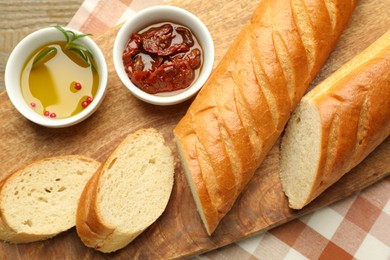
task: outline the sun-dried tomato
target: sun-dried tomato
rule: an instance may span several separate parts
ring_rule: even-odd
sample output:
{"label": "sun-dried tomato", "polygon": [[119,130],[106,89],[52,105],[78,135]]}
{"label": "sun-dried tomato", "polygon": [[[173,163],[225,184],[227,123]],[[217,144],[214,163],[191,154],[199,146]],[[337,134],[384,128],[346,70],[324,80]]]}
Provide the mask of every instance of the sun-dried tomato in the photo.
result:
{"label": "sun-dried tomato", "polygon": [[148,93],[152,94],[164,92],[168,92],[189,87],[197,76],[202,63],[202,55],[201,48],[196,38],[188,28],[172,23],[161,23],[149,27],[138,33],[133,33],[130,38],[123,53],[123,61],[126,72],[133,83],[141,89]]}

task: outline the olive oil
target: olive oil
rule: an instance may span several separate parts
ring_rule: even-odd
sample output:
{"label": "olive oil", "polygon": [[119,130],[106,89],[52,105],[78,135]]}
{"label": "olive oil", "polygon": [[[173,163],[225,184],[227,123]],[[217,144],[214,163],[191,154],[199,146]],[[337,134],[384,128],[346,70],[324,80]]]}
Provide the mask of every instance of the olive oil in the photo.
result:
{"label": "olive oil", "polygon": [[76,53],[66,48],[66,42],[54,42],[41,47],[31,54],[25,64],[21,74],[21,88],[23,96],[25,100],[33,110],[42,115],[54,118],[66,118],[75,115],[85,109],[90,102],[92,102],[97,90],[99,83],[99,77],[92,59],[87,62]]}

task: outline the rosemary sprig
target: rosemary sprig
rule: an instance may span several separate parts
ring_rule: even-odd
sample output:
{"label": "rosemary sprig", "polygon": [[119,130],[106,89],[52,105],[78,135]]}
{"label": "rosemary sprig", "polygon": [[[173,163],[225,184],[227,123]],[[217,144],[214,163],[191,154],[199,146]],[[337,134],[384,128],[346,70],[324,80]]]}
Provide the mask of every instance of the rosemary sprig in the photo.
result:
{"label": "rosemary sprig", "polygon": [[75,41],[83,37],[92,36],[92,34],[77,34],[70,30],[66,30],[60,26],[56,25],[52,26],[62,32],[66,39],[66,44],[64,49],[66,50],[70,50],[71,51],[77,55],[85,62],[92,67],[92,69],[96,70],[95,66],[94,65],[94,58],[91,52],[85,47],[81,45],[74,42]]}
{"label": "rosemary sprig", "polygon": [[52,58],[57,54],[57,49],[54,47],[48,47],[43,49],[42,49],[38,55],[35,58],[32,65],[34,68],[34,66],[38,66],[39,64],[43,64],[50,60]]}
{"label": "rosemary sprig", "polygon": [[[88,36],[92,36],[92,34],[77,34],[70,30],[66,30],[60,26],[56,25],[53,27],[59,30],[64,36],[66,40],[65,48],[64,46],[63,50],[64,52],[68,50],[77,55],[86,65],[86,67],[91,66],[92,69],[96,71],[93,54],[84,46],[74,42],[78,39]],[[33,62],[33,67],[46,62],[55,56],[57,52],[56,48],[52,47],[50,48],[46,48],[39,53],[36,57]]]}

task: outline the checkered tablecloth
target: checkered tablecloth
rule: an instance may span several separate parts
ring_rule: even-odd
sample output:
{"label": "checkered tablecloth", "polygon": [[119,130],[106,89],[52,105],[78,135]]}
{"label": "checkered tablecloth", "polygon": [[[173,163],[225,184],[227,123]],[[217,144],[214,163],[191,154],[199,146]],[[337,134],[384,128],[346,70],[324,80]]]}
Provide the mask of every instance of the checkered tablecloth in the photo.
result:
{"label": "checkered tablecloth", "polygon": [[[367,189],[348,198],[310,214],[261,234],[199,256],[202,259],[354,259],[385,259],[390,260],[390,178],[388,177]],[[134,13],[146,7],[167,2],[169,0],[86,0],[75,15],[68,25],[69,27],[97,35],[126,20]]]}

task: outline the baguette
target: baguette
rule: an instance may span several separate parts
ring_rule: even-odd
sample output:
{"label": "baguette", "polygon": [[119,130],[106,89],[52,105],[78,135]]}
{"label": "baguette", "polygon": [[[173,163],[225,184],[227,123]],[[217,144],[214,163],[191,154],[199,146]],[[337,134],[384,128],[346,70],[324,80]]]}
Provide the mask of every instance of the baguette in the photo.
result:
{"label": "baguette", "polygon": [[390,135],[390,30],[369,47],[351,60],[306,95],[303,99],[290,119],[281,143],[281,172],[280,177],[283,188],[289,200],[290,207],[294,209],[300,209],[305,206],[359,163],[382,142]]}
{"label": "baguette", "polygon": [[65,156],[53,157],[40,160],[29,165],[12,174],[0,182],[0,238],[6,241],[14,243],[26,243],[46,239],[54,236],[75,226],[75,217],[79,198],[84,187],[87,182],[100,165],[100,163],[92,159],[86,157],[75,155],[69,155]]}
{"label": "baguette", "polygon": [[281,133],[291,113],[324,63],[349,20],[357,1],[333,0],[320,1],[304,0],[263,0],[256,9],[249,23],[243,28],[186,113],[174,130],[175,137],[188,183],[190,187],[199,212],[208,234],[211,235],[221,220],[231,208]]}
{"label": "baguette", "polygon": [[165,209],[173,187],[174,161],[170,149],[164,143],[164,139],[155,129],[142,129],[128,136],[114,151],[86,185],[81,197],[77,212],[76,223],[77,233],[84,244],[102,252],[112,252],[123,248],[138,236],[160,216]]}

